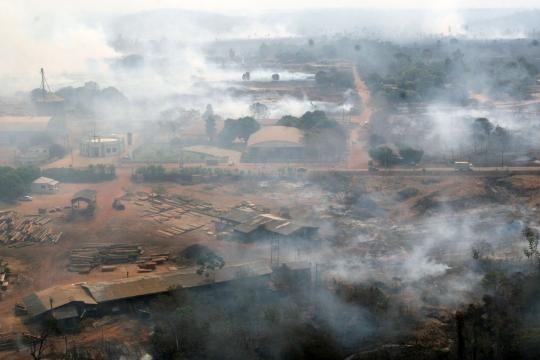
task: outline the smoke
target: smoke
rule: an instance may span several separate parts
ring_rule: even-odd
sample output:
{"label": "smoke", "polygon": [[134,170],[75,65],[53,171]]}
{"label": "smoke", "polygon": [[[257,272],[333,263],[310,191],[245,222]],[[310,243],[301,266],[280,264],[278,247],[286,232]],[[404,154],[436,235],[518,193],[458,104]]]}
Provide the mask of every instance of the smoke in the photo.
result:
{"label": "smoke", "polygon": [[71,82],[74,75],[84,74],[85,78],[89,79],[107,69],[106,59],[118,56],[117,52],[108,45],[103,28],[96,24],[89,24],[61,12],[52,12],[42,13],[33,11],[19,3],[3,3],[3,10],[0,16],[0,37],[4,51],[2,61],[0,65],[0,78],[3,84],[2,93],[6,93],[23,90],[27,91],[40,85],[39,69],[44,67],[51,86],[56,89]]}

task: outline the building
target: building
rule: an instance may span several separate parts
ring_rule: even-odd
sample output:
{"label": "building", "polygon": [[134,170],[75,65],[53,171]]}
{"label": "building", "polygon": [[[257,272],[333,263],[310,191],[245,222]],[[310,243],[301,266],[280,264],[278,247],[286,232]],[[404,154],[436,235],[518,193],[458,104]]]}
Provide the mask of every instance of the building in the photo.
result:
{"label": "building", "polygon": [[124,138],[117,136],[109,136],[105,137],[97,136],[91,136],[83,139],[80,143],[80,154],[84,156],[93,157],[98,157],[119,156],[124,152],[125,146]]}
{"label": "building", "polygon": [[216,230],[219,231],[225,229],[227,224],[231,227],[235,238],[244,241],[255,241],[263,239],[302,240],[309,240],[313,238],[318,231],[318,227],[301,223],[292,219],[288,219],[269,213],[262,213],[251,208],[234,208],[218,217],[221,222],[216,224]]}
{"label": "building", "polygon": [[129,300],[165,293],[177,289],[201,289],[206,288],[210,285],[224,284],[251,279],[270,279],[273,269],[264,261],[228,265],[215,271],[209,276],[197,273],[195,269],[181,270],[165,273],[125,278],[102,282],[85,283],[57,286],[33,293],[23,298],[23,305],[29,320],[42,319],[49,316],[57,320],[61,328],[67,330],[75,328],[80,320],[89,312],[96,312],[101,314],[124,308],[129,309]]}
{"label": "building", "polygon": [[31,189],[32,193],[41,194],[52,194],[57,192],[58,190],[58,186],[59,182],[53,179],[45,177],[42,176],[35,180],[31,183]]}
{"label": "building", "polygon": [[49,130],[50,116],[0,116],[0,145],[16,145],[29,142],[34,136],[45,133]]}
{"label": "building", "polygon": [[23,165],[36,165],[48,160],[50,156],[49,147],[45,146],[32,146],[23,152],[17,152],[15,158],[17,163]]}
{"label": "building", "polygon": [[251,135],[247,141],[246,152],[244,159],[251,162],[292,162],[304,160],[305,147],[304,142],[304,133],[299,129],[293,127],[281,126],[266,126]]}
{"label": "building", "polygon": [[196,145],[183,148],[180,155],[180,161],[183,163],[208,163],[225,164],[232,163],[236,164],[240,162],[241,152],[212,146],[202,145]]}
{"label": "building", "polygon": [[[71,215],[74,216],[78,214],[88,216],[92,216],[96,208],[96,191],[91,189],[85,189],[79,191],[75,193],[71,200],[71,206],[72,210]],[[81,206],[81,200],[84,203]]]}

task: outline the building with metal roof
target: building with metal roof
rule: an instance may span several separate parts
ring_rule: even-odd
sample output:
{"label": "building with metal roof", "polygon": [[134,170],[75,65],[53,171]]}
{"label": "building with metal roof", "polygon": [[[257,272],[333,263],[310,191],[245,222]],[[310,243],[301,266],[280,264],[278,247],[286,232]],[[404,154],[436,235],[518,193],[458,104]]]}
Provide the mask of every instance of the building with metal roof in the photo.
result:
{"label": "building with metal roof", "polygon": [[93,157],[99,157],[118,156],[122,154],[125,149],[125,145],[124,138],[119,136],[113,135],[108,136],[92,136],[82,139],[79,145],[80,149],[80,154],[84,156]]}
{"label": "building with metal roof", "polygon": [[297,128],[284,126],[266,126],[251,135],[247,141],[246,152],[243,160],[250,162],[290,162],[301,161],[304,157],[305,150],[304,139],[304,135],[303,131]]}
{"label": "building with metal roof", "polygon": [[293,127],[273,125],[275,126],[269,126],[263,127],[251,135],[248,140],[247,143],[248,148],[272,148],[277,147],[281,148],[286,147],[303,147],[303,140],[304,134],[300,129]]}
{"label": "building with metal roof", "polygon": [[42,176],[38,178],[31,183],[31,191],[34,193],[45,194],[49,194],[56,193],[58,190],[58,186],[59,182],[56,180]]}
{"label": "building with metal roof", "polygon": [[87,305],[97,305],[97,302],[84,288],[77,284],[71,284],[73,285],[57,286],[33,293],[22,299],[29,316],[36,317],[41,315],[51,310],[54,310],[71,303],[79,303]]}
{"label": "building with metal roof", "polygon": [[[159,294],[171,291],[175,289],[191,289],[204,287],[213,284],[223,284],[237,280],[254,279],[273,275],[273,270],[265,260],[246,263],[229,265],[214,271],[207,275],[199,274],[193,269],[176,271],[160,274],[155,274],[95,283],[84,283],[53,287],[30,294],[23,299],[23,303],[30,318],[37,318],[48,313],[54,318],[71,327],[84,315],[85,311],[98,309],[98,306],[112,302]],[[302,266],[298,265],[293,270],[310,270],[310,264],[302,262]]]}

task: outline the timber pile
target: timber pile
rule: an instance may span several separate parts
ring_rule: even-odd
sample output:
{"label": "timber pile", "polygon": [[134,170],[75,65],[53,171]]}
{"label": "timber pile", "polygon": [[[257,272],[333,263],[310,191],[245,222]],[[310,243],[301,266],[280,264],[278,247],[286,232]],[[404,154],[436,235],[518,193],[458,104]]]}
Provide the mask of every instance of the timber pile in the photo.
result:
{"label": "timber pile", "polygon": [[[179,195],[174,195],[168,198],[162,197],[158,200],[150,198],[147,199],[147,204],[150,204],[143,211],[141,215],[146,216],[153,217],[161,222],[162,221],[166,221],[171,218],[178,218],[187,213],[191,213],[193,215],[200,214],[214,217],[218,217],[220,213],[211,204],[201,201]],[[142,206],[141,199],[140,197],[137,205]]]}
{"label": "timber pile", "polygon": [[44,242],[48,242],[57,243],[60,239],[62,235],[62,232],[54,232],[46,225],[53,220],[46,215],[30,216],[23,216],[14,212],[7,212],[0,215],[0,243],[13,247],[22,247],[32,245],[33,243]]}
{"label": "timber pile", "polygon": [[161,253],[156,253],[145,256],[140,256],[137,262],[138,266],[138,272],[142,273],[145,272],[150,272],[156,269],[156,265],[160,265],[167,261],[170,256],[170,252],[165,252]]}
{"label": "timber pile", "polygon": [[73,249],[70,254],[70,262],[68,266],[68,271],[77,272],[85,274],[90,272],[95,267],[102,265],[106,265],[136,262],[139,258],[143,251],[141,246],[130,244],[107,244],[94,243],[90,244],[86,244],[84,247]]}
{"label": "timber pile", "polygon": [[16,336],[15,334],[7,333],[0,333],[0,351],[6,351],[17,350],[17,345]]}

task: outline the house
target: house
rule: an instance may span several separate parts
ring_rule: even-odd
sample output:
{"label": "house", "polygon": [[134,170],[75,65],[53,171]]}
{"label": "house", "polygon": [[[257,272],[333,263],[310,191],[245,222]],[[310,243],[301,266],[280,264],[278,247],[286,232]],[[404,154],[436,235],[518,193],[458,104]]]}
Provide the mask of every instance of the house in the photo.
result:
{"label": "house", "polygon": [[33,193],[40,194],[52,194],[57,192],[58,190],[58,186],[59,182],[56,180],[50,178],[44,177],[39,177],[38,179],[34,180],[31,184],[31,190]]}

